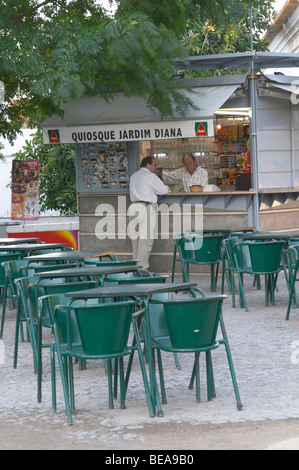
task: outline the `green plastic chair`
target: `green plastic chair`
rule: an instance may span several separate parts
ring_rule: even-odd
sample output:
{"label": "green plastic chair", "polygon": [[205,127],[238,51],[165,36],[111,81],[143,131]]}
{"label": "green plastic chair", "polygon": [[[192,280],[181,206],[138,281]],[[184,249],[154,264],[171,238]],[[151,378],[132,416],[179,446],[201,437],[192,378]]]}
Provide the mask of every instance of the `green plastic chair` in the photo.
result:
{"label": "green plastic chair", "polygon": [[[75,412],[73,358],[88,360],[105,359],[108,365],[108,378],[109,406],[111,410],[114,406],[112,378],[112,366],[111,359],[119,359],[120,385],[120,409],[125,408],[124,368],[123,360],[124,356],[129,355],[128,341],[132,318],[137,305],[136,301],[128,301],[124,302],[115,302],[108,304],[104,303],[96,306],[57,306],[54,312],[54,327],[55,343],[65,401],[65,406],[69,424],[73,425],[72,416]],[[64,359],[68,362],[67,368]]]}
{"label": "green plastic chair", "polygon": [[202,235],[190,232],[189,234],[181,234],[180,238],[175,238],[172,272],[172,283],[174,280],[176,261],[180,261],[182,268],[182,278],[183,282],[189,282],[189,265],[210,265],[211,277],[211,283],[210,288],[213,293],[216,290],[217,286],[219,263],[221,260],[221,255],[223,235],[219,234],[213,235]]}
{"label": "green plastic chair", "polygon": [[242,277],[244,273],[254,275],[265,276],[265,304],[274,303],[276,298],[274,296],[278,275],[282,268],[282,252],[285,245],[285,241],[244,241],[241,243],[237,243],[235,247],[235,258],[236,268],[245,308],[248,312],[248,306],[245,297]]}
{"label": "green plastic chair", "polygon": [[3,263],[15,260],[19,260],[23,257],[22,253],[14,253],[4,252],[0,254],[0,288],[1,290],[5,288],[6,284],[6,273],[5,268],[2,263]]}
{"label": "green plastic chair", "polygon": [[294,307],[298,305],[298,302],[296,292],[296,283],[299,279],[298,277],[299,263],[299,244],[291,244],[288,249],[287,258],[287,264],[288,274],[285,276],[288,277],[289,283],[289,298],[287,310],[285,319],[289,321],[291,307]]}
{"label": "green plastic chair", "polygon": [[[207,393],[209,402],[215,395],[215,388],[211,352],[216,349],[223,343],[225,347],[238,410],[242,410],[243,406],[241,402],[229,344],[221,312],[223,300],[228,296],[222,296],[187,298],[160,301],[163,305],[165,314],[165,318],[169,333],[169,336],[153,336],[153,342],[155,346],[163,351],[181,353],[193,353],[195,356],[194,364],[189,388],[192,388],[194,380],[196,381],[196,400],[200,403],[200,364],[199,357],[202,352],[206,352]],[[223,339],[217,341],[216,337],[219,325],[221,326]]]}
{"label": "green plastic chair", "polygon": [[3,291],[3,297],[2,314],[1,321],[0,338],[4,337],[3,336],[4,328],[6,314],[7,300],[10,299],[15,302],[17,297],[16,286],[14,281],[22,276],[22,267],[26,266],[26,261],[22,259],[16,259],[12,261],[6,261],[2,263],[2,266],[5,270],[5,285]]}
{"label": "green plastic chair", "polygon": [[[237,287],[235,277],[238,273],[238,262],[236,256],[236,245],[242,243],[242,240],[237,237],[231,237],[223,240],[222,265],[222,273],[221,290],[221,294],[224,294],[224,290],[225,278],[232,298],[232,307],[236,306],[235,300],[238,293],[239,293],[239,298],[240,306],[244,307],[244,302],[248,309],[245,297],[243,287],[243,276],[240,272],[238,276],[239,282],[239,290]],[[246,265],[250,265],[250,262],[248,252],[243,251],[243,256],[245,256],[245,261]]]}
{"label": "green plastic chair", "polygon": [[[38,364],[38,368],[37,372],[38,376],[38,386],[37,397],[39,404],[42,400],[42,351],[44,348],[48,348],[52,349],[54,342],[48,343],[43,342],[42,336],[43,328],[54,330],[54,319],[53,315],[55,309],[58,305],[62,306],[67,305],[70,301],[70,299],[66,297],[65,293],[56,294],[46,295],[38,298],[38,307],[37,330],[37,344]],[[89,299],[85,301],[76,301],[76,305],[94,305],[99,304],[99,299]],[[88,288],[93,288],[94,286],[83,282],[82,285],[76,287],[76,291]],[[55,389],[52,385],[52,400],[53,408],[56,409],[56,393],[54,394]],[[80,369],[86,368],[84,363],[80,362]]]}
{"label": "green plastic chair", "polygon": [[22,322],[26,322],[29,340],[32,346],[34,366],[34,370],[38,373],[38,357],[39,355],[37,341],[38,311],[38,298],[46,295],[63,294],[90,288],[94,288],[98,286],[98,282],[94,281],[61,283],[57,284],[55,280],[44,280],[38,284],[36,284],[36,278],[29,277],[25,278],[16,279],[15,283],[17,287],[17,310],[15,336],[14,359],[14,368],[17,368],[20,326]]}

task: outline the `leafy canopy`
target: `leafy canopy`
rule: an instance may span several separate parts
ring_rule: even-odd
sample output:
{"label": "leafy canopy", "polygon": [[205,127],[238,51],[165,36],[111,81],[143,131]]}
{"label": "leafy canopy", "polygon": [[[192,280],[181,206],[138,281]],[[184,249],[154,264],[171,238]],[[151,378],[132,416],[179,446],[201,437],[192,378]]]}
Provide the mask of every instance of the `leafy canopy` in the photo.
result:
{"label": "leafy canopy", "polygon": [[[29,125],[33,126],[44,118],[63,111],[65,104],[72,97],[80,97],[84,94],[101,96],[109,100],[116,91],[129,95],[146,96],[149,106],[159,110],[162,117],[171,116],[175,109],[184,113],[189,103],[182,99],[179,89],[182,85],[180,81],[169,79],[176,73],[173,58],[186,59],[187,55],[249,50],[248,9],[252,4],[256,38],[271,20],[271,0],[263,0],[116,0],[117,8],[113,17],[102,7],[100,0],[1,0],[0,5],[0,80],[5,84],[5,102],[0,104],[0,135],[14,139],[25,118],[29,118]],[[256,46],[261,45],[261,40],[256,40]]]}
{"label": "leafy canopy", "polygon": [[[71,97],[79,98],[84,95],[98,95],[107,100],[111,100],[115,92],[122,92],[127,96],[136,95],[146,97],[149,106],[160,111],[161,117],[171,116],[174,110],[184,113],[190,104],[180,95],[181,80],[170,80],[176,73],[173,58],[184,60],[190,55],[245,51],[250,49],[248,9],[252,6],[254,23],[254,47],[264,51],[266,46],[260,39],[262,33],[271,21],[273,11],[270,0],[116,0],[117,8],[114,15],[110,15],[101,5],[100,0],[0,0],[0,81],[5,85],[5,100],[0,103],[0,137],[7,137],[12,143],[26,119],[29,127],[34,127],[45,118],[63,111],[65,105]],[[41,209],[59,209],[63,213],[76,210],[74,149],[70,146],[43,146],[39,133],[30,144],[29,141],[17,158],[39,158],[41,166]]]}

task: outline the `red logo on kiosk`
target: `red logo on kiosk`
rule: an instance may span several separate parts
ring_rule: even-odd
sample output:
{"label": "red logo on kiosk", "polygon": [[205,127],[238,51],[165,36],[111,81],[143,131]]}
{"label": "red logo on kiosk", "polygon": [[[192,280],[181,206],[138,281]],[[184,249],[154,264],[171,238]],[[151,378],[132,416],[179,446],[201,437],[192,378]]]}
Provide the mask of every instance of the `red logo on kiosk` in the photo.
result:
{"label": "red logo on kiosk", "polygon": [[195,130],[196,136],[200,137],[207,136],[208,136],[208,123],[206,122],[196,122],[195,125]]}
{"label": "red logo on kiosk", "polygon": [[50,143],[60,143],[60,137],[59,130],[48,130],[49,139]]}

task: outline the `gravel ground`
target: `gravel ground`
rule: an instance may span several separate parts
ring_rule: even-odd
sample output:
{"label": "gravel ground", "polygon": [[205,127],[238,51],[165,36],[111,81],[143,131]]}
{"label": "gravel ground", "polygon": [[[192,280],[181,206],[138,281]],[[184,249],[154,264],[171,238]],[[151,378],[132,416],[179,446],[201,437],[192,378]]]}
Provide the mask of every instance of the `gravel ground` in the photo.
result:
{"label": "gravel ground", "polygon": [[[264,290],[259,291],[254,288],[250,276],[245,279],[249,313],[239,308],[232,308],[230,297],[225,301],[223,314],[232,352],[240,393],[244,409],[238,412],[223,346],[214,352],[213,359],[217,397],[211,402],[206,401],[204,364],[202,360],[202,400],[200,404],[196,404],[194,391],[187,389],[192,367],[192,356],[179,355],[181,370],[176,369],[172,354],[163,354],[165,379],[168,403],[163,407],[164,417],[149,418],[137,355],[134,362],[125,410],[120,410],[118,400],[113,411],[108,409],[107,381],[102,361],[88,363],[88,370],[81,371],[75,366],[76,413],[73,426],[68,426],[58,370],[57,375],[58,401],[56,414],[51,410],[50,364],[48,351],[44,351],[43,398],[41,405],[36,402],[36,378],[32,366],[32,351],[29,343],[20,343],[18,369],[12,369],[16,311],[8,310],[3,339],[0,343],[0,414],[0,448],[5,449],[63,449],[148,450],[247,449],[299,449],[299,331],[298,326],[299,310],[292,310],[289,321],[285,321],[288,296],[283,276],[280,276],[275,306],[264,306]],[[192,275],[190,280],[194,280],[209,294],[209,278],[205,275]]]}

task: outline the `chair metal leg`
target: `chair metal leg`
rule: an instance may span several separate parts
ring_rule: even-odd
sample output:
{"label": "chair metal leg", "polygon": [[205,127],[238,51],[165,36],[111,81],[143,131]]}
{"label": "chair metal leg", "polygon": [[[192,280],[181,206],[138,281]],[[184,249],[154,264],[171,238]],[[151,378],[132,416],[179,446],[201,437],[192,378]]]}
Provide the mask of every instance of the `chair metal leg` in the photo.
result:
{"label": "chair metal leg", "polygon": [[124,374],[124,364],[123,357],[120,357],[119,360],[119,366],[120,384],[120,408],[122,409],[126,409],[125,402],[125,393]]}
{"label": "chair metal leg", "polygon": [[118,358],[115,358],[114,361],[114,368],[113,372],[114,376],[114,399],[117,399],[117,395],[118,381],[118,365],[119,363]]}
{"label": "chair metal leg", "polygon": [[174,246],[173,260],[172,269],[172,273],[171,282],[174,282],[175,269],[176,259],[176,243]]}
{"label": "chair metal leg", "polygon": [[61,355],[59,351],[57,351],[58,360],[60,371],[61,378],[64,396],[65,402],[65,406],[69,425],[73,424],[70,404],[68,390],[67,380],[65,368],[62,359]]}
{"label": "chair metal leg", "polygon": [[207,381],[207,391],[208,401],[211,401],[213,397],[214,398],[216,397],[214,379],[213,369],[212,362],[212,355],[211,351],[206,351],[206,361]]}
{"label": "chair metal leg", "polygon": [[107,361],[108,373],[108,383],[109,401],[109,409],[114,409],[113,396],[112,376],[112,367],[111,360],[110,357]]}
{"label": "chair metal leg", "polygon": [[290,311],[292,304],[293,299],[294,297],[295,289],[295,285],[297,276],[298,268],[298,261],[296,264],[295,270],[294,270],[291,284],[290,288],[289,299],[286,316],[286,320],[289,320]]}
{"label": "chair metal leg", "polygon": [[199,363],[200,353],[195,353],[195,364],[194,362],[195,368],[195,372],[196,390],[196,402],[199,403],[201,402],[200,387],[200,365]]}
{"label": "chair metal leg", "polygon": [[[153,404],[151,397],[149,385],[147,377],[142,348],[140,340],[138,328],[137,323],[135,318],[133,321],[133,326],[134,336],[136,344],[142,374],[145,390],[150,417],[155,417],[155,412]],[[127,374],[125,384],[125,392],[127,389],[130,373],[131,368],[127,370]],[[129,362],[131,359],[133,362],[134,349],[130,356]]]}
{"label": "chair metal leg", "polygon": [[177,353],[174,353],[174,357],[176,368],[179,370],[181,370],[181,368]]}
{"label": "chair metal leg", "polygon": [[162,404],[167,404],[166,394],[164,376],[162,362],[161,352],[160,349],[156,349],[158,366],[159,373],[160,383],[161,390]]}
{"label": "chair metal leg", "polygon": [[219,343],[225,345],[226,353],[229,365],[233,386],[237,404],[237,409],[242,411],[243,407],[240,397],[237,382],[232,359],[230,348],[226,331],[222,315],[222,313],[220,317],[220,322],[222,334],[223,336],[223,340],[219,340]]}
{"label": "chair metal leg", "polygon": [[75,401],[74,384],[73,365],[73,358],[70,356],[68,359],[68,363],[69,383],[69,392],[71,408],[71,413],[74,414],[75,414]]}
{"label": "chair metal leg", "polygon": [[55,410],[55,413],[57,409],[56,390],[56,379],[55,360],[55,348],[54,344],[50,346],[51,362],[51,380],[52,400],[52,406],[54,412]]}
{"label": "chair metal leg", "polygon": [[7,299],[8,281],[7,276],[6,278],[4,290],[3,299],[2,316],[1,321],[0,338],[4,337],[3,336],[4,326],[6,310]]}

